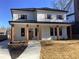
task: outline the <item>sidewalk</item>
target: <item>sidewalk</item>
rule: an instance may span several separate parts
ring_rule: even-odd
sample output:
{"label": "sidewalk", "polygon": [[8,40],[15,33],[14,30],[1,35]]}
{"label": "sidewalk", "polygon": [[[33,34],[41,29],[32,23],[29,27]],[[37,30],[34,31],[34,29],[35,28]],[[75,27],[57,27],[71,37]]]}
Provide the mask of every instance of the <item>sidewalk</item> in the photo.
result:
{"label": "sidewalk", "polygon": [[5,59],[11,59],[11,57],[9,53],[8,46],[7,47],[8,41],[6,40],[1,42],[0,43],[0,58]]}
{"label": "sidewalk", "polygon": [[39,41],[30,41],[27,48],[25,50],[21,55],[22,56],[20,56],[16,59],[40,59],[40,54],[41,46]]}

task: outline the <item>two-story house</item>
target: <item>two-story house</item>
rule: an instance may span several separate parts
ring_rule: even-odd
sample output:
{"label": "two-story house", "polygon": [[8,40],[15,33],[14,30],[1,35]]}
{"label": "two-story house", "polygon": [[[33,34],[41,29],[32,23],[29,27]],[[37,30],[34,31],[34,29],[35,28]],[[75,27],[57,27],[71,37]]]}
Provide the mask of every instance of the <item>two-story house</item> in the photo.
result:
{"label": "two-story house", "polygon": [[67,22],[66,17],[66,15],[67,11],[54,9],[48,8],[23,8],[19,9],[11,9],[12,17],[12,21],[9,21],[9,22],[11,26],[11,39],[10,41],[11,43],[20,41],[21,42],[25,42],[29,40],[55,40],[66,39],[71,38],[72,35],[70,34],[72,33],[71,30],[71,24]]}

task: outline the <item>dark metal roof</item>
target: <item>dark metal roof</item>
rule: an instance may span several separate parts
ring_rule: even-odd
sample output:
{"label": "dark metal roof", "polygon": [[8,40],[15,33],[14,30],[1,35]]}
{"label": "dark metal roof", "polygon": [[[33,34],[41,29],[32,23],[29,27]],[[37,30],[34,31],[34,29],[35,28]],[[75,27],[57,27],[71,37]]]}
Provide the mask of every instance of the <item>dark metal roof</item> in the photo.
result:
{"label": "dark metal roof", "polygon": [[13,8],[10,10],[17,10],[28,11],[33,11],[40,10],[44,10],[55,11],[66,12],[68,11],[56,9],[48,8]]}
{"label": "dark metal roof", "polygon": [[37,21],[39,22],[35,21],[9,21],[10,25],[12,23],[35,23],[46,24],[70,24],[72,23],[64,22],[49,22]]}

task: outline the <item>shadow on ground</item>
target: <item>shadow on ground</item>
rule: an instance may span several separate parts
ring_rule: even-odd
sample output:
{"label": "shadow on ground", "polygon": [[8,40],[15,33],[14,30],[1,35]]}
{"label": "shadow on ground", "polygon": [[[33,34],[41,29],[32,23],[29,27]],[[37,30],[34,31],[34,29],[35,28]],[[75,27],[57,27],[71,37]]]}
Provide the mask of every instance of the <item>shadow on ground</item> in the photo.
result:
{"label": "shadow on ground", "polygon": [[28,46],[20,46],[22,47],[14,48],[10,48],[9,46],[8,50],[9,48],[9,52],[10,54],[12,59],[15,59],[19,57],[23,52],[26,48]]}
{"label": "shadow on ground", "polygon": [[0,41],[0,48],[3,49],[8,49],[8,40],[2,40],[4,41]]}

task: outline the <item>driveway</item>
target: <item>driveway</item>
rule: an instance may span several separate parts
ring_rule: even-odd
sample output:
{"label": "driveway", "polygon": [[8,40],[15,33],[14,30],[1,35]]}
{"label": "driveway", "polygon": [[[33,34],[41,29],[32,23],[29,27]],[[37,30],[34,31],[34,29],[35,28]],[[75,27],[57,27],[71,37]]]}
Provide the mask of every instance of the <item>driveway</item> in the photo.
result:
{"label": "driveway", "polygon": [[6,40],[1,42],[0,43],[0,58],[5,59],[11,59],[11,57],[9,53],[8,46],[8,41]]}

